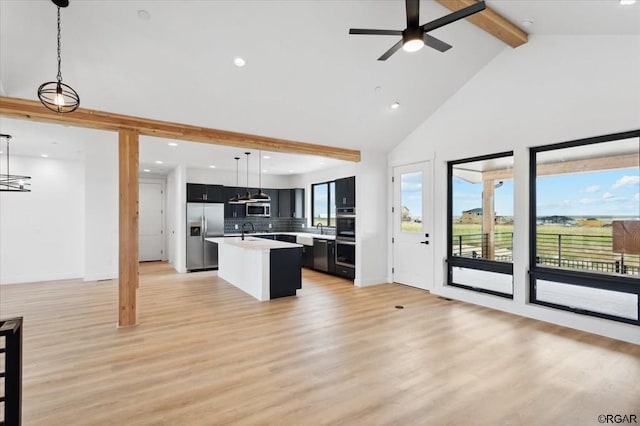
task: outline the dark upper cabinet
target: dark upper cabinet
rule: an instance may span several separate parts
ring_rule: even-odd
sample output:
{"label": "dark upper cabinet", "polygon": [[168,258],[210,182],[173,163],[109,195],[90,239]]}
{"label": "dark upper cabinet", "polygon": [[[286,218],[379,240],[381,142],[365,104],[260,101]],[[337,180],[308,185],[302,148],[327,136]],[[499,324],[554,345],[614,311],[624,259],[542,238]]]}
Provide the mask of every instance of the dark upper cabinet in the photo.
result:
{"label": "dark upper cabinet", "polygon": [[335,197],[336,207],[355,207],[355,177],[354,176],[335,180]]}
{"label": "dark upper cabinet", "polygon": [[285,218],[305,218],[304,205],[304,189],[300,188],[294,189],[282,189],[278,190],[278,217]]}
{"label": "dark upper cabinet", "polygon": [[220,203],[224,202],[223,189],[224,187],[221,185],[206,185],[206,202],[215,202]]}
{"label": "dark upper cabinet", "polygon": [[270,215],[275,218],[279,216],[278,211],[279,213],[279,190],[277,189],[263,189],[263,192],[269,196],[271,200],[270,203]]}
{"label": "dark upper cabinet", "polygon": [[211,185],[191,183],[187,183],[187,202],[204,202],[215,203],[224,202],[223,189],[223,185]]}
{"label": "dark upper cabinet", "polygon": [[238,195],[242,195],[246,192],[246,188],[230,187],[224,187],[223,191],[224,205],[224,218],[241,218],[245,217],[246,213],[246,206],[243,204],[229,204],[229,200],[233,197],[235,197]]}

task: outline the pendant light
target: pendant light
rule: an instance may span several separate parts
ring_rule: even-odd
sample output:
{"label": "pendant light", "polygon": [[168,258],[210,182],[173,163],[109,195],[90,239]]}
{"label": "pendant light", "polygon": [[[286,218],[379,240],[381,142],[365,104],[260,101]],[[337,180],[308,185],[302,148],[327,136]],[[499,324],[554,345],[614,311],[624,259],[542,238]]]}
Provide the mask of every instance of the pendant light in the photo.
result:
{"label": "pendant light", "polygon": [[262,156],[261,154],[261,150],[259,150],[259,191],[256,193],[252,195],[252,198],[257,201],[262,202],[266,202],[271,200],[269,195],[265,194],[262,189],[261,180],[261,160]]}
{"label": "pendant light", "polygon": [[48,109],[58,113],[67,113],[75,111],[79,107],[80,101],[79,96],[75,90],[62,82],[61,65],[61,29],[60,8],[68,6],[69,0],[52,0],[57,7],[57,56],[58,66],[57,81],[43,83],[38,89],[38,96],[42,104]]}
{"label": "pendant light", "polygon": [[[228,200],[228,204],[241,204],[243,203],[239,200],[241,195],[237,192],[235,196],[234,196]],[[236,188],[238,188],[239,182],[238,176],[239,176],[238,170],[239,170],[238,166],[240,157],[233,157],[236,161]]]}
{"label": "pendant light", "polygon": [[0,134],[0,138],[6,139],[6,144],[5,148],[6,156],[6,173],[2,173],[0,165],[0,191],[21,192],[32,192],[29,188],[31,177],[19,175],[10,175],[9,142],[12,136],[7,134]]}
{"label": "pendant light", "polygon": [[249,158],[250,152],[245,152],[246,157],[247,161],[247,185],[245,194],[237,199],[242,203],[257,201],[252,198],[249,188]]}

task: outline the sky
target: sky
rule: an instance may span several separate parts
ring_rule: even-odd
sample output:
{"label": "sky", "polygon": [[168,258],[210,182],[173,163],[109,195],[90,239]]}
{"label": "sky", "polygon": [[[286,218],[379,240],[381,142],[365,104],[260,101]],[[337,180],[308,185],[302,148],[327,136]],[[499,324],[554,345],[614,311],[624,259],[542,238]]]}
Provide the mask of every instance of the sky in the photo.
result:
{"label": "sky", "polygon": [[[607,171],[569,174],[537,177],[537,216],[563,215],[568,216],[609,216],[640,217],[640,171],[636,168]],[[463,210],[482,207],[482,184],[472,184],[454,177],[453,188],[453,216],[460,216]],[[513,216],[513,188],[512,181],[504,181],[504,185],[496,189],[495,198],[495,210],[497,215],[506,216]]]}

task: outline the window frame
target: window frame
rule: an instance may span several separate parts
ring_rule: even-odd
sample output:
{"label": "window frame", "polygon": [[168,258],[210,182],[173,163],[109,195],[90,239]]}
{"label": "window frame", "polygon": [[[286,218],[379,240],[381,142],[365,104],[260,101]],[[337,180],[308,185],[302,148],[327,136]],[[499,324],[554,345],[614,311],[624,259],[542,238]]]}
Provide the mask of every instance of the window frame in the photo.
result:
{"label": "window frame", "polygon": [[466,158],[447,162],[447,272],[447,285],[461,288],[513,300],[513,294],[514,290],[512,281],[512,294],[504,293],[492,290],[460,284],[453,282],[453,268],[458,267],[498,273],[513,276],[513,260],[510,262],[503,262],[485,259],[477,259],[453,256],[453,170],[455,165],[504,157],[514,157],[513,151],[506,151],[498,153]]}
{"label": "window frame", "polygon": [[634,294],[638,295],[638,312],[640,312],[640,278],[629,277],[568,269],[539,266],[536,261],[537,251],[537,154],[549,151],[633,138],[640,138],[640,130],[630,131],[587,138],[529,148],[529,299],[530,303],[562,310],[636,325],[640,325],[640,317],[636,320],[621,317],[594,311],[538,300],[536,296],[536,283],[538,279],[554,282],[611,291]]}
{"label": "window frame", "polygon": [[[327,189],[327,224],[323,223],[323,227],[331,228],[335,228],[335,225],[329,225],[329,223],[335,223],[336,218],[335,215],[331,216],[331,196],[332,198],[331,184],[333,183],[335,193],[335,179],[330,181],[320,182],[311,184],[311,226],[314,227],[318,224],[315,223],[315,192],[314,190],[316,186],[326,185]],[[335,204],[334,209],[335,211]]]}

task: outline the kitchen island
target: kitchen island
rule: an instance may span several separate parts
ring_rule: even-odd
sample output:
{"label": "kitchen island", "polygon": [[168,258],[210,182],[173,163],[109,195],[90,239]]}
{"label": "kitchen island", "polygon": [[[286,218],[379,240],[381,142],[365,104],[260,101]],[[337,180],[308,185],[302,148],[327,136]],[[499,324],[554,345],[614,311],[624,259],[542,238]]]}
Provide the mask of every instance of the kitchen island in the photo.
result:
{"label": "kitchen island", "polygon": [[218,238],[206,238],[206,240],[218,244],[219,262],[218,276],[252,296],[261,301],[295,295],[297,289],[301,289],[301,277],[302,245],[299,244],[245,236],[244,240],[240,237],[220,237]]}

